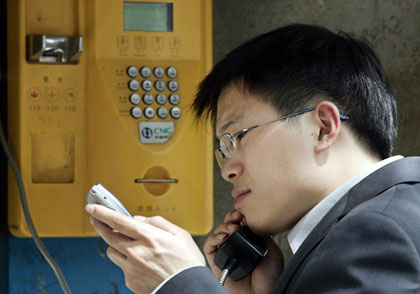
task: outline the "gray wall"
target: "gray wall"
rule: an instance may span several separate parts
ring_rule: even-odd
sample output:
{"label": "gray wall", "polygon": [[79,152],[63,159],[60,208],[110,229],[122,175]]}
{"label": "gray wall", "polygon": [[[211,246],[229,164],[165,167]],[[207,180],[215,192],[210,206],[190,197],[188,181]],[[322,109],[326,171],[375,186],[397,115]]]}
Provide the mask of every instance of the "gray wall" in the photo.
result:
{"label": "gray wall", "polygon": [[[420,0],[319,0],[315,1],[303,0],[213,0],[213,19],[214,65],[228,52],[251,37],[290,23],[302,23],[323,25],[334,31],[342,30],[346,32],[351,32],[364,37],[368,40],[381,59],[388,77],[396,93],[398,100],[400,127],[399,135],[394,154],[411,155],[420,155],[420,98]],[[231,187],[221,179],[219,169],[216,164],[214,172],[215,190],[214,200],[215,212],[215,226],[223,221],[225,213],[232,208],[233,202],[230,193]],[[290,250],[284,235],[280,235],[277,239],[285,253],[287,259],[290,258]],[[207,237],[195,237],[196,242],[201,246]]]}

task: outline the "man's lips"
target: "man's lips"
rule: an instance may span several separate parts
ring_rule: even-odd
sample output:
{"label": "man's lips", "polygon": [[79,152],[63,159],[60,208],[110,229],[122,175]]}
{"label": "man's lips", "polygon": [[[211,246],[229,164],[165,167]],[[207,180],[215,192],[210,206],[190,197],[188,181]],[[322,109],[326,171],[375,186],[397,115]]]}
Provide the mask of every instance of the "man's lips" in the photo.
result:
{"label": "man's lips", "polygon": [[236,199],[244,194],[249,193],[250,191],[250,189],[233,189],[231,195],[232,193],[233,198]]}
{"label": "man's lips", "polygon": [[235,206],[239,204],[244,197],[252,190],[248,189],[234,189],[231,194],[235,200]]}

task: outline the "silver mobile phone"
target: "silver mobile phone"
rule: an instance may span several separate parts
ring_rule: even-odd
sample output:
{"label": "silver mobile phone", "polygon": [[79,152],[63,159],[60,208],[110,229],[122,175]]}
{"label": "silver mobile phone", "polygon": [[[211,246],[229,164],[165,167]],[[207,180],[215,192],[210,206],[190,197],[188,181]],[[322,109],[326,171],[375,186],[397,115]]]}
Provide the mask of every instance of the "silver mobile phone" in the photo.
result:
{"label": "silver mobile phone", "polygon": [[95,184],[90,190],[88,193],[87,198],[87,202],[89,203],[96,204],[100,204],[105,206],[116,211],[126,215],[130,217],[132,217],[132,216],[118,199],[102,185],[100,184]]}

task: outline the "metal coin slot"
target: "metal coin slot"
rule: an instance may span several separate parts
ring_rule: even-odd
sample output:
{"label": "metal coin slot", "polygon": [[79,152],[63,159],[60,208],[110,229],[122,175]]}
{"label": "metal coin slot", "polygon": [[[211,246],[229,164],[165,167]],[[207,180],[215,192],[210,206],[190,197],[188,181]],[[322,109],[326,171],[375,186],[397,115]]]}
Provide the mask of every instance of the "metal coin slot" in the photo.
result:
{"label": "metal coin slot", "polygon": [[138,183],[176,183],[179,181],[176,179],[135,179],[135,182]]}
{"label": "metal coin slot", "polygon": [[33,63],[47,63],[76,64],[79,62],[79,58],[83,49],[83,36],[62,36],[40,35],[29,35],[27,41],[27,61]]}
{"label": "metal coin slot", "polygon": [[145,188],[151,195],[156,196],[161,196],[165,194],[169,189],[171,183],[177,183],[178,181],[177,179],[173,179],[169,176],[169,172],[164,168],[159,166],[155,166],[147,170],[143,178],[141,179],[135,179],[135,183],[143,183]]}

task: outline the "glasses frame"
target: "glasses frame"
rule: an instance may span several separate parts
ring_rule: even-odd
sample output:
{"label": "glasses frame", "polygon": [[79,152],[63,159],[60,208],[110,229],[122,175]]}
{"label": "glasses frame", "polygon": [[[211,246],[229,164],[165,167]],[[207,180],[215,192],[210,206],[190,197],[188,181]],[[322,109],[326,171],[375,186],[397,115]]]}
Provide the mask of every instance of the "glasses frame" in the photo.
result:
{"label": "glasses frame", "polygon": [[[222,134],[219,140],[220,144],[224,144],[215,149],[215,154],[217,162],[220,168],[222,167],[225,158],[232,158],[236,152],[237,148],[237,141],[234,137],[244,136],[248,132],[253,129],[269,124],[279,121],[298,116],[311,111],[315,111],[315,106],[310,108],[304,109],[295,113],[280,117],[270,121],[255,125],[241,130],[233,134],[227,133]],[[232,152],[229,151],[225,144],[221,143],[223,142],[222,138],[227,135],[229,139],[232,144],[233,148]],[[340,119],[345,121],[350,119],[347,115],[340,114]],[[226,150],[223,152],[222,148]]]}

